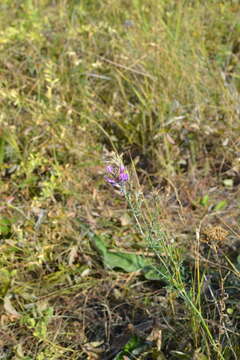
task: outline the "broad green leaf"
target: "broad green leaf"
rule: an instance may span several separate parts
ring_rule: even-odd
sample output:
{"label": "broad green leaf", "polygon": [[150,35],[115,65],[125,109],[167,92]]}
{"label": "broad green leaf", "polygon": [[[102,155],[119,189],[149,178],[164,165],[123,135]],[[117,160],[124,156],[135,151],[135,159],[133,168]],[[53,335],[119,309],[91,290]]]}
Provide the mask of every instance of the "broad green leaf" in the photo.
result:
{"label": "broad green leaf", "polygon": [[[157,350],[152,342],[146,341],[142,338],[137,336],[138,335],[133,335],[128,341],[123,348],[114,358],[114,360],[136,359],[149,358],[157,360],[166,360],[166,359],[163,353]],[[146,357],[146,355],[150,355],[150,357]]]}
{"label": "broad green leaf", "polygon": [[114,356],[114,360],[124,360],[128,354],[129,355],[130,355],[132,351],[141,345],[141,340],[136,336],[132,336],[134,337],[131,337],[124,347],[122,351],[115,357]]}
{"label": "broad green leaf", "polygon": [[108,251],[104,243],[100,238],[100,237],[95,236],[93,240],[93,243],[95,248],[101,256],[105,267],[108,268],[112,269],[117,268],[124,270],[126,272],[134,272],[140,270],[150,263],[143,258],[144,257],[134,254],[132,254],[120,252],[116,252]]}
{"label": "broad green leaf", "polygon": [[158,280],[163,281],[167,283],[167,272],[164,266],[159,266],[155,267],[154,265],[148,265],[150,266],[145,266],[142,270],[143,273],[145,278],[148,280]]}
{"label": "broad green leaf", "polygon": [[139,255],[122,252],[117,252],[109,251],[103,241],[100,237],[95,235],[92,239],[92,243],[94,247],[100,256],[103,263],[106,268],[113,269],[120,269],[126,272],[132,272],[141,271],[145,278],[149,280],[160,280],[166,282],[166,271],[164,267],[155,266],[152,260],[146,257]]}
{"label": "broad green leaf", "polygon": [[0,235],[8,235],[10,233],[11,229],[11,223],[9,219],[5,217],[1,217],[3,218],[0,218]]}
{"label": "broad green leaf", "polygon": [[213,210],[215,211],[219,211],[223,209],[227,206],[227,202],[228,201],[224,200],[222,201],[221,201],[217,204],[215,206]]}
{"label": "broad green leaf", "polygon": [[210,196],[206,195],[200,199],[200,205],[205,206],[207,206],[209,202],[209,197]]}

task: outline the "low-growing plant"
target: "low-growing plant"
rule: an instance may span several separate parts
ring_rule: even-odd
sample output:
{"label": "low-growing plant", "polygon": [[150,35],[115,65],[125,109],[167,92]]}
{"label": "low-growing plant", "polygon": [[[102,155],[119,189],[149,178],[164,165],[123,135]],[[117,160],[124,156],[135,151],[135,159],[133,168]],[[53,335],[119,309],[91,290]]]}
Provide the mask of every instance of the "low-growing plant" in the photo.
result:
{"label": "low-growing plant", "polygon": [[[133,217],[138,230],[146,245],[147,250],[154,253],[158,260],[163,270],[158,266],[151,264],[155,271],[159,276],[167,285],[171,291],[176,292],[179,301],[183,301],[189,313],[195,350],[201,346],[207,356],[212,358],[212,356],[222,360],[226,359],[224,353],[232,351],[235,358],[237,356],[231,342],[231,334],[226,328],[225,322],[218,324],[226,330],[225,336],[228,338],[228,344],[224,345],[221,341],[221,331],[219,328],[219,337],[217,338],[205,315],[204,304],[202,295],[206,286],[207,271],[203,270],[200,261],[198,252],[196,250],[196,257],[191,266],[186,267],[186,263],[190,260],[181,248],[161,225],[156,214],[161,208],[160,204],[153,210],[148,207],[147,201],[142,193],[138,188],[136,172],[133,179],[128,173],[122,162],[122,157],[115,155],[107,161],[106,171],[108,175],[104,179],[121,193],[125,198],[128,205],[128,209]],[[216,307],[219,312],[220,320],[221,322],[222,309],[220,309],[221,301],[217,300],[209,285],[212,300],[216,302]],[[195,248],[199,251],[200,244],[199,233],[197,233],[195,241],[196,243]],[[205,195],[203,206],[208,199]],[[222,271],[219,267],[219,273],[221,276]],[[186,274],[189,280],[186,281]],[[119,268],[121,263],[119,259]]]}

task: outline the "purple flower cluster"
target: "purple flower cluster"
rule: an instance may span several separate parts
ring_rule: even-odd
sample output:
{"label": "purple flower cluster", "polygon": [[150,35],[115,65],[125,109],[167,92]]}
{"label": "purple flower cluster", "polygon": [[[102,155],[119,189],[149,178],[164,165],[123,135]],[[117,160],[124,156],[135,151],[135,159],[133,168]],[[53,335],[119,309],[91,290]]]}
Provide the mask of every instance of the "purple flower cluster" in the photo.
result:
{"label": "purple flower cluster", "polygon": [[129,176],[124,167],[125,166],[120,166],[119,168],[111,165],[108,165],[106,168],[107,176],[105,176],[105,180],[110,184],[114,186],[122,186],[123,184],[129,180]]}

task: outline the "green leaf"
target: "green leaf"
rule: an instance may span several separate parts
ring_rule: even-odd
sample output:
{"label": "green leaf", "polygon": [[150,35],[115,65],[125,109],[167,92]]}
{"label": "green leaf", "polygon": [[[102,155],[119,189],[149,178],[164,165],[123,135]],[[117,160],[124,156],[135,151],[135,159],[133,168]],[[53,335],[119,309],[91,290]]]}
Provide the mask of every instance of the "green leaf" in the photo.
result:
{"label": "green leaf", "polygon": [[100,237],[95,235],[92,239],[92,244],[100,256],[103,263],[106,268],[111,269],[118,269],[122,270],[126,272],[132,272],[141,271],[145,278],[149,280],[157,280],[166,281],[166,276],[167,276],[165,268],[160,266],[156,267],[151,259],[145,257],[140,255],[133,254],[121,252],[117,252],[109,251],[103,241]]}
{"label": "green leaf", "polygon": [[93,239],[93,243],[95,248],[101,256],[105,267],[111,269],[118,268],[125,271],[126,272],[134,272],[140,270],[145,267],[148,263],[143,257],[135,254],[132,254],[120,252],[114,252],[108,251],[104,243],[100,238],[100,237],[95,236]]}
{"label": "green leaf", "polygon": [[200,199],[200,205],[205,206],[207,206],[209,202],[209,197],[210,196],[206,195],[204,197]]}
{"label": "green leaf", "polygon": [[132,351],[141,345],[141,340],[136,336],[134,336],[130,338],[130,339],[124,347],[122,351],[115,357],[114,356],[114,360],[124,360],[126,355],[130,355]]}
{"label": "green leaf", "polygon": [[227,202],[228,201],[224,200],[222,201],[221,201],[217,204],[215,206],[213,210],[215,211],[219,211],[223,209],[227,206]]}
{"label": "green leaf", "polygon": [[142,270],[144,277],[148,280],[155,280],[164,281],[166,284],[167,282],[167,272],[164,266],[159,267],[161,266],[156,267],[153,265],[148,265],[150,266],[145,266]]}
{"label": "green leaf", "polygon": [[46,339],[47,337],[47,327],[53,316],[53,309],[52,307],[48,307],[43,313],[41,318],[39,319],[34,328],[34,336],[35,336],[42,339]]}
{"label": "green leaf", "polygon": [[11,229],[11,223],[9,219],[5,217],[1,217],[3,218],[0,218],[0,235],[8,235],[10,233]]}

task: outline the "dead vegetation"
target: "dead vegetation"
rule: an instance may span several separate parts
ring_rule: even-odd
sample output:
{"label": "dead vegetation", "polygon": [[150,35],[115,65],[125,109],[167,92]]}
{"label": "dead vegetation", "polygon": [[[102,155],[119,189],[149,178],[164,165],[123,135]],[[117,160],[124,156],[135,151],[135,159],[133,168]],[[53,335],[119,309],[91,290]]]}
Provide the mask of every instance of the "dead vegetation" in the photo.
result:
{"label": "dead vegetation", "polygon": [[[152,359],[195,359],[236,359],[240,358],[239,335],[239,292],[240,246],[239,205],[240,164],[239,89],[239,4],[235,1],[127,1],[110,0],[103,3],[99,1],[5,0],[0,3],[0,64],[1,68],[0,163],[1,184],[0,227],[0,358],[17,360]],[[122,194],[104,181],[104,159],[114,151],[123,154],[123,161],[129,172],[133,203],[145,199],[135,214],[145,221],[142,235],[137,228],[132,209]],[[91,235],[99,236],[101,249],[92,246]],[[160,266],[167,260],[167,277],[161,277]],[[115,264],[116,255],[129,262]]]}

